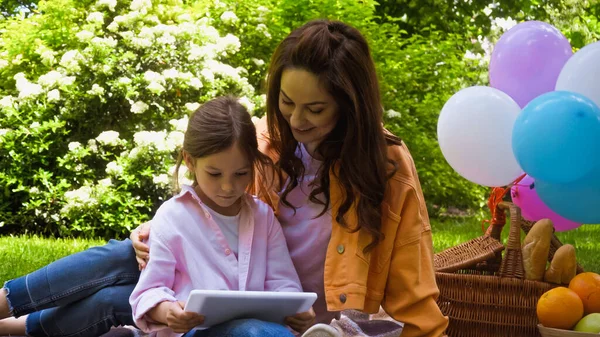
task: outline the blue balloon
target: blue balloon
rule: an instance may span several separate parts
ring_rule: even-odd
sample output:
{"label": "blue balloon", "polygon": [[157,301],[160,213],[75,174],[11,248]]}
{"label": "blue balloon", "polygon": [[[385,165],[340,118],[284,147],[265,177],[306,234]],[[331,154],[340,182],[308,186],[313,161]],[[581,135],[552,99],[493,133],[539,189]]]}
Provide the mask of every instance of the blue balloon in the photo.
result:
{"label": "blue balloon", "polygon": [[564,184],[553,184],[538,180],[536,180],[535,185],[536,191],[543,202],[554,211],[565,218],[574,221],[586,224],[600,224],[600,166],[587,176],[577,182]]}
{"label": "blue balloon", "polygon": [[589,175],[596,167],[600,167],[600,108],[588,98],[580,94],[564,91],[554,91],[539,96],[530,102],[522,111],[515,122],[512,139],[512,147],[516,158],[522,169],[536,180],[556,184],[568,183],[580,180]]}

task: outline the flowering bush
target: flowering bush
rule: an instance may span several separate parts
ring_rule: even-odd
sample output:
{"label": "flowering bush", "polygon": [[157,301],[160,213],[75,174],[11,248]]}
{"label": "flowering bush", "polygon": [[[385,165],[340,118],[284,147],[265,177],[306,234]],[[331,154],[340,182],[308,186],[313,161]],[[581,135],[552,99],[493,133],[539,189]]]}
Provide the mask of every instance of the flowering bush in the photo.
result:
{"label": "flowering bush", "polygon": [[[89,3],[70,0],[54,0],[39,4],[42,15],[13,19],[5,25],[0,43],[0,70],[3,88],[0,92],[0,223],[6,231],[31,232],[62,235],[119,236],[148,219],[159,203],[170,195],[170,179],[187,124],[187,115],[203,102],[216,96],[231,93],[239,96],[250,111],[263,110],[264,99],[249,82],[247,69],[229,61],[242,48],[239,38],[230,33],[219,33],[209,6],[185,6],[176,1],[136,0],[132,1],[100,0]],[[224,24],[234,24],[236,15],[226,11],[220,16]]]}

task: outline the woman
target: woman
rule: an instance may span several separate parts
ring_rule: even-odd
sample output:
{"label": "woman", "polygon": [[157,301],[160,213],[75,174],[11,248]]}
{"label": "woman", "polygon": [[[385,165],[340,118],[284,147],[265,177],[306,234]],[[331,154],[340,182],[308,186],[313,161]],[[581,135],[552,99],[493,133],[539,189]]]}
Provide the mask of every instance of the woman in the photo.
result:
{"label": "woman", "polygon": [[[262,120],[261,149],[276,162],[274,178],[279,187],[272,191],[255,191],[273,207],[282,225],[290,253],[305,291],[316,291],[319,297],[314,307],[316,323],[328,323],[343,310],[352,309],[374,314],[381,306],[390,317],[404,323],[403,336],[441,336],[449,323],[436,305],[435,299],[439,292],[434,277],[431,230],[421,189],[411,156],[404,144],[383,128],[382,109],[377,78],[367,42],[357,30],[340,22],[319,20],[310,22],[291,33],[277,48],[271,61],[269,72],[266,128]],[[116,284],[130,282],[118,276],[132,274],[137,268],[131,268],[132,252],[128,241],[108,243],[100,257],[111,261],[98,261],[95,275],[103,281],[102,275],[111,271]],[[147,237],[147,226],[132,234],[140,269],[146,265],[147,249],[139,240]],[[65,290],[57,297],[71,309],[86,301],[88,294],[72,295]],[[288,322],[307,327],[312,324],[312,315],[305,313]],[[49,325],[57,324],[60,308],[38,318],[47,320]],[[76,321],[69,329],[84,329],[90,326]],[[122,307],[122,303],[106,304],[96,310]],[[99,286],[100,292],[115,288],[112,284]],[[39,292],[47,296],[53,293],[41,286]],[[76,255],[66,258],[72,261],[84,259]],[[94,265],[95,256],[90,258],[88,265]],[[0,296],[0,317],[2,317],[2,296]],[[30,309],[38,304],[24,303]],[[91,256],[93,252],[82,252],[83,256]],[[111,323],[119,322],[113,315]],[[94,327],[99,332],[106,327]]]}

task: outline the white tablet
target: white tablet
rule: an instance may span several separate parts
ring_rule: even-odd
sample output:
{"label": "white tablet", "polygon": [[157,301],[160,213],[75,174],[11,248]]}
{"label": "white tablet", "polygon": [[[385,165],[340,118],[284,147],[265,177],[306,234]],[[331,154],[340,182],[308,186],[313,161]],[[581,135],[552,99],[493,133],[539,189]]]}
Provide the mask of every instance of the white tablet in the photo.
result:
{"label": "white tablet", "polygon": [[247,318],[251,318],[283,324],[285,317],[308,311],[311,307],[317,298],[317,293],[297,292],[279,292],[245,291],[201,290],[193,290],[190,294],[185,306],[184,311],[196,312],[205,316],[205,320],[203,324],[195,328],[200,329],[205,329],[218,324],[234,319]]}

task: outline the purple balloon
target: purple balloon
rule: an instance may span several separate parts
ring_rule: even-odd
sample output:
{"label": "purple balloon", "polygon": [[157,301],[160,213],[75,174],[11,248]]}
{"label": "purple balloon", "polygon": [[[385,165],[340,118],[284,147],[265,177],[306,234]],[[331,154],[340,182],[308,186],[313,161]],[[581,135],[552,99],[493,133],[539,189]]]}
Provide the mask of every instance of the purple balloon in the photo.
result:
{"label": "purple balloon", "polygon": [[554,91],[558,77],[564,65],[573,54],[571,45],[564,35],[552,25],[538,21],[527,21],[514,26],[499,39],[493,50],[489,67],[490,86],[505,92],[510,96],[522,107],[537,96],[547,92]]}
{"label": "purple balloon", "polygon": [[534,179],[528,175],[510,189],[513,203],[521,208],[521,214],[526,220],[533,221],[537,221],[543,219],[550,219],[554,225],[557,232],[566,231],[578,228],[581,224],[572,221],[564,218],[553,211],[540,199],[535,189]]}

